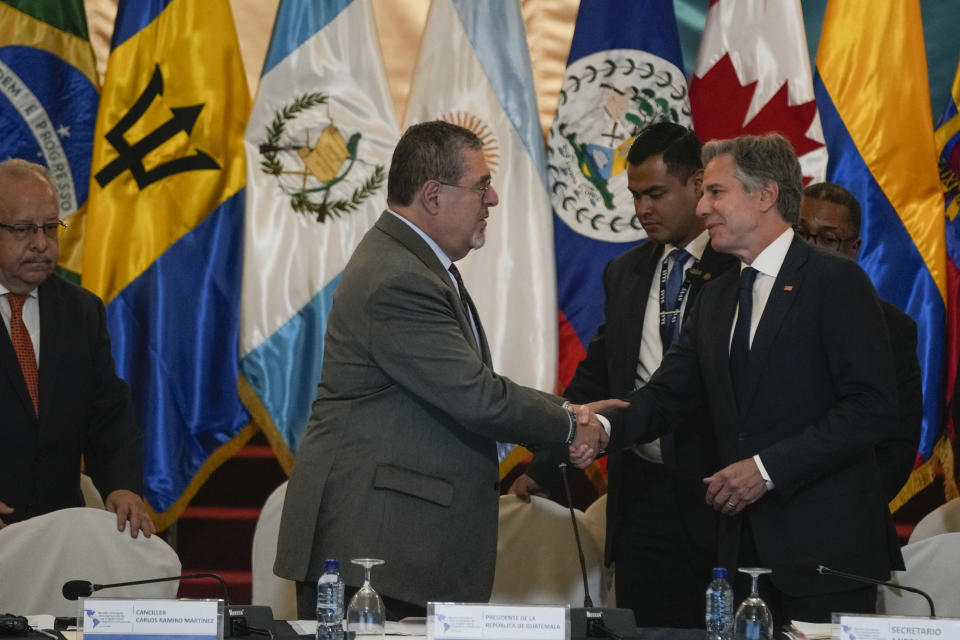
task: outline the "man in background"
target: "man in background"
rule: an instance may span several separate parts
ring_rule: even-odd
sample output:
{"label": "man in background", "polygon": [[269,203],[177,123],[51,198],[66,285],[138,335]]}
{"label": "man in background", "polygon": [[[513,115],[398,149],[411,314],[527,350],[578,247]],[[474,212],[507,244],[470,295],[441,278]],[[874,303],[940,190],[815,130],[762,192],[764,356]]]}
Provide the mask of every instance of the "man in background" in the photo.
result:
{"label": "man in background", "polygon": [[[704,284],[737,264],[736,258],[715,252],[696,209],[702,190],[701,145],[694,134],[679,124],[666,122],[649,125],[636,136],[628,155],[628,186],[633,197],[636,216],[650,240],[612,260],[604,270],[605,318],[563,395],[573,402],[588,402],[610,397],[623,397],[646,384],[681,331],[684,313],[692,308]],[[617,606],[632,609],[640,627],[702,628],[704,617],[704,591],[716,559],[717,513],[705,503],[702,479],[721,467],[707,412],[700,410],[686,418],[689,428],[609,454],[605,562],[614,564]],[[554,493],[559,485],[558,456],[539,452],[511,491],[525,497],[544,488]]]}
{"label": "man in background", "polygon": [[322,377],[304,438],[298,450],[283,508],[275,572],[297,582],[299,616],[314,616],[317,581],[327,558],[340,559],[348,594],[362,584],[362,570],[346,560],[367,557],[386,560],[374,573],[374,583],[391,619],[424,614],[427,601],[486,602],[492,589],[496,552],[499,481],[496,442],[519,442],[532,446],[569,445],[573,462],[584,467],[607,442],[607,433],[587,407],[568,407],[560,398],[516,384],[494,372],[482,324],[455,263],[484,244],[489,208],[499,203],[480,139],[467,129],[439,121],[410,126],[395,148],[388,179],[388,207],[354,252],[337,287],[325,337]]}
{"label": "man in background", "polygon": [[148,537],[156,530],[139,495],[142,481],[142,438],[135,425],[127,385],[116,376],[106,328],[104,305],[96,296],[53,275],[58,258],[59,211],[55,188],[43,166],[17,159],[0,162],[0,313],[4,322],[0,341],[0,445],[6,457],[0,467],[0,527],[56,510],[84,505],[80,489],[81,455],[96,488],[104,495],[105,508],[117,514],[117,527],[122,531],[129,522],[132,538],[141,531]]}
{"label": "man in background", "polygon": [[[911,318],[889,302],[881,299],[880,303],[886,323],[893,352],[896,376],[898,408],[898,429],[891,436],[880,441],[875,447],[883,490],[888,501],[892,501],[904,486],[914,466],[922,428],[922,377],[917,353],[917,326]],[[861,208],[855,196],[841,186],[833,183],[823,182],[805,187],[800,207],[800,217],[795,229],[799,236],[824,249],[838,252],[855,261],[860,245]]]}

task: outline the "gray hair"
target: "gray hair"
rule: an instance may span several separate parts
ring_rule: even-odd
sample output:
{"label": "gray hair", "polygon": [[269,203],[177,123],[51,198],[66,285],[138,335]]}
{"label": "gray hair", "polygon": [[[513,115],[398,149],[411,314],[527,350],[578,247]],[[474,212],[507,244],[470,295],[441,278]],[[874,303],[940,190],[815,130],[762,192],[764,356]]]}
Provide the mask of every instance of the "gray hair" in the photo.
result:
{"label": "gray hair", "polygon": [[780,134],[771,133],[761,136],[743,136],[731,139],[710,141],[703,147],[702,158],[704,166],[719,155],[730,155],[734,162],[734,176],[740,181],[747,193],[753,193],[771,182],[776,183],[779,189],[776,206],[782,219],[791,224],[798,220],[800,199],[802,194],[802,172],[795,152],[788,140]]}
{"label": "gray hair", "polygon": [[52,177],[47,168],[42,165],[19,158],[10,158],[0,162],[0,178],[7,176],[20,179],[31,177],[38,177],[44,180],[48,183],[56,198],[57,189]]}
{"label": "gray hair", "polygon": [[466,172],[461,153],[464,148],[482,150],[483,144],[480,138],[470,130],[447,122],[438,120],[413,125],[403,134],[394,151],[389,172],[387,200],[388,204],[398,206],[409,206],[417,190],[428,180],[436,180],[450,184],[456,184]]}

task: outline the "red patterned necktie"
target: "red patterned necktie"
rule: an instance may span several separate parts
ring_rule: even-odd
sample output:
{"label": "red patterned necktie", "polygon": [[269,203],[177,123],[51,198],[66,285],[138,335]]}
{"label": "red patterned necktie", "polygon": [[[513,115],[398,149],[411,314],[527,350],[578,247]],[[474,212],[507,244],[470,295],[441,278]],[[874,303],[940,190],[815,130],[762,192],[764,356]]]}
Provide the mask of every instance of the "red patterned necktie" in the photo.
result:
{"label": "red patterned necktie", "polygon": [[15,353],[17,357],[36,413],[38,413],[39,383],[38,369],[32,342],[22,317],[22,309],[27,296],[13,293],[7,294],[11,309],[11,337]]}

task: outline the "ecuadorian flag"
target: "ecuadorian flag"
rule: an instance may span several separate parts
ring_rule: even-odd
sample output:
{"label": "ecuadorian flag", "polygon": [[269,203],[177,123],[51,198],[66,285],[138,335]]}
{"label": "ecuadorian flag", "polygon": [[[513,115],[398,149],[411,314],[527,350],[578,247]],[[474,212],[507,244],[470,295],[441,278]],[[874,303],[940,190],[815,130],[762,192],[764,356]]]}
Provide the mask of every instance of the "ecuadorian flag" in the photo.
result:
{"label": "ecuadorian flag", "polygon": [[827,180],[843,185],[857,197],[863,208],[862,243],[859,261],[874,282],[880,297],[898,306],[916,321],[918,328],[918,354],[923,374],[924,422],[916,471],[890,507],[895,509],[930,481],[933,473],[933,456],[943,412],[944,324],[947,286],[942,194],[938,177],[920,7],[916,0],[886,3],[881,11],[867,1],[833,0],[828,4],[818,52],[815,91],[829,154]]}
{"label": "ecuadorian flag", "polygon": [[237,349],[243,226],[245,167],[243,136],[250,103],[228,0],[120,0],[95,132],[83,266],[83,285],[104,299],[117,371],[130,385],[145,443],[145,495],[161,528],[173,521],[208,474],[253,433],[237,393],[238,365]]}
{"label": "ecuadorian flag", "polygon": [[[947,327],[946,399],[950,410],[947,420],[946,437],[951,441],[954,454],[958,452],[957,426],[960,422],[960,398],[957,393],[958,377],[958,365],[960,361],[960,220],[957,215],[960,210],[960,113],[957,108],[960,103],[960,66],[958,66],[950,97],[934,135],[938,154],[941,185],[945,201],[946,250],[947,254],[946,264],[948,288]],[[948,498],[957,495],[956,479],[960,470],[954,467],[954,478],[947,478]]]}
{"label": "ecuadorian flag", "polygon": [[90,43],[82,0],[62,0],[43,2],[27,0],[3,0],[0,4],[0,132],[0,160],[15,157],[40,163],[48,168],[56,185],[61,215],[68,226],[60,240],[60,264],[67,272],[61,274],[75,280],[79,278],[83,231],[82,218],[87,200],[93,134],[99,96],[99,88],[94,53]]}

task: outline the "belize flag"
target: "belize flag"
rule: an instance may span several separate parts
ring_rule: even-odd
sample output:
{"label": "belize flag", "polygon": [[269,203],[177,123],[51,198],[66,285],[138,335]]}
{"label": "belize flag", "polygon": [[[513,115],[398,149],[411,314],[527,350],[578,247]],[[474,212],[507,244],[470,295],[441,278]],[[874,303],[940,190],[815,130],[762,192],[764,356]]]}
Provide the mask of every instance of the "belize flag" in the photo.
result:
{"label": "belize flag", "polygon": [[940,462],[933,456],[943,417],[944,326],[947,295],[947,274],[945,260],[944,201],[937,169],[920,7],[916,0],[887,3],[881,12],[871,2],[850,0],[828,2],[817,58],[817,72],[814,85],[828,151],[827,180],[843,185],[858,198],[863,210],[862,243],[858,261],[874,282],[879,296],[908,313],[918,325],[918,355],[923,376],[923,426],[916,469],[905,487],[890,505],[892,511],[932,480],[934,465]]}
{"label": "belize flag", "polygon": [[242,400],[270,441],[282,466],[288,471],[305,427],[320,378],[326,322],[340,275],[357,244],[386,206],[386,180],[392,152],[400,137],[374,25],[370,0],[335,0],[321,3],[281,0],[258,91],[246,131],[247,197],[240,347],[242,377],[240,387]]}
{"label": "belize flag", "polygon": [[99,98],[99,85],[94,54],[90,42],[82,0],[64,0],[41,2],[26,0],[1,0],[0,5],[0,130],[0,160],[15,157],[39,163],[48,168],[56,186],[61,216],[67,227],[60,239],[60,274],[78,283],[82,257],[83,219],[87,201],[94,128]]}
{"label": "belize flag", "polygon": [[228,0],[120,0],[95,131],[81,284],[104,299],[116,368],[130,386],[145,445],[145,495],[160,529],[173,522],[210,473],[244,444],[254,430],[237,392],[238,365],[237,346],[239,314],[245,171],[243,135],[250,102]]}
{"label": "belize flag", "polygon": [[627,188],[626,157],[636,133],[651,123],[668,120],[690,127],[690,109],[672,0],[635,0],[626,4],[609,0],[582,0],[579,10],[556,115],[549,133],[547,152],[549,191],[552,202],[559,318],[559,385],[568,384],[603,318],[604,297],[601,273],[608,262],[647,237],[634,216],[633,200]]}

